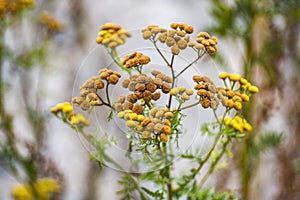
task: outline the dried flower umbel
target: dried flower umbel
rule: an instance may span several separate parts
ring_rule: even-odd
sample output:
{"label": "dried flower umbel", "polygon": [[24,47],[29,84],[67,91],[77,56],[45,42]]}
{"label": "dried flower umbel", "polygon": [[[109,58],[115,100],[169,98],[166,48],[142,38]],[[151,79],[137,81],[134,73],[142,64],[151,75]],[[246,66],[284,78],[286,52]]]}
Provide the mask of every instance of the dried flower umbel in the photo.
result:
{"label": "dried flower umbel", "polygon": [[[78,106],[84,111],[89,110],[96,106],[102,106],[111,110],[108,121],[115,115],[125,126],[124,130],[129,138],[128,152],[137,151],[142,151],[145,156],[145,162],[156,167],[161,165],[166,167],[165,171],[158,169],[158,176],[168,188],[160,190],[168,194],[171,200],[174,196],[182,197],[182,191],[194,181],[197,174],[212,156],[212,151],[216,155],[207,173],[196,188],[200,189],[226,150],[230,141],[247,136],[253,128],[250,124],[242,115],[243,104],[248,102],[253,94],[259,89],[237,74],[222,73],[218,76],[223,82],[224,86],[218,86],[207,76],[195,74],[191,77],[184,77],[194,83],[194,88],[188,88],[178,84],[178,79],[195,63],[203,56],[216,53],[218,41],[216,37],[212,36],[205,32],[198,33],[195,41],[191,41],[191,35],[194,31],[194,27],[181,23],[172,23],[169,30],[155,25],[150,25],[142,30],[142,37],[152,43],[165,65],[165,70],[151,70],[149,66],[145,71],[142,67],[151,63],[151,58],[141,52],[133,52],[127,55],[123,59],[119,58],[116,49],[118,45],[125,44],[125,39],[131,35],[119,26],[110,23],[103,25],[96,41],[107,49],[118,66],[124,71],[128,72],[129,77],[124,78],[121,71],[105,68],[100,70],[98,76],[90,77],[80,88],[80,96],[73,98],[72,103]],[[210,150],[205,156],[195,153],[195,155],[180,155],[184,158],[192,159],[199,166],[191,170],[192,174],[179,183],[173,185],[174,178],[170,176],[171,167],[166,165],[174,155],[170,150],[173,142],[179,142],[184,125],[183,120],[184,116],[183,112],[196,106],[206,109],[211,109],[215,118],[214,122],[204,124],[201,131],[215,137],[214,142]],[[79,119],[78,114],[73,114],[73,107],[68,103],[63,103],[53,108],[52,112],[71,125],[83,124],[85,126],[89,124],[83,119]],[[175,71],[176,55],[188,49],[195,51],[195,59],[185,66],[179,66]],[[127,90],[115,100],[110,98],[110,85]],[[105,155],[106,160],[113,163],[120,170],[125,170],[119,165],[103,150],[100,155]],[[170,57],[160,50],[159,43],[170,48]],[[217,114],[217,110],[221,110],[223,114],[220,118]],[[81,134],[89,139],[84,131],[80,128]],[[218,144],[222,146],[222,150],[218,150]],[[165,198],[164,194],[158,198]],[[140,190],[141,195],[144,190]]]}

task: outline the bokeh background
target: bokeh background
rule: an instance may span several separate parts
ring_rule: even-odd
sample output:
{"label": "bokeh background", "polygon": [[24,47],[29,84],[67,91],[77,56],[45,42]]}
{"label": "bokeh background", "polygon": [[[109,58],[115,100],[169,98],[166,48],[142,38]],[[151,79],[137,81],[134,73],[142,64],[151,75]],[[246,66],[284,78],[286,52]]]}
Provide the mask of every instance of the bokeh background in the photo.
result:
{"label": "bokeh background", "polygon": [[[34,66],[24,64],[29,58],[25,56],[24,63],[11,63],[2,55],[1,63],[2,97],[3,105],[1,109],[13,117],[12,127],[20,151],[27,153],[25,142],[34,145],[41,155],[51,159],[59,175],[63,177],[65,186],[61,199],[117,199],[115,192],[118,188],[117,181],[120,173],[108,167],[100,172],[95,163],[91,162],[77,135],[64,124],[50,114],[49,109],[58,102],[69,101],[74,95],[74,80],[83,80],[91,74],[98,72],[85,66],[85,71],[79,70],[87,55],[97,46],[95,42],[100,26],[107,22],[119,24],[128,31],[134,31],[145,27],[151,23],[167,28],[171,22],[183,22],[194,26],[195,32],[206,31],[218,37],[219,41],[217,55],[212,57],[218,70],[240,73],[259,87],[260,92],[243,112],[256,129],[246,141],[233,143],[234,156],[231,160],[227,169],[220,170],[207,182],[206,187],[213,187],[220,191],[231,189],[242,199],[300,199],[300,100],[300,72],[300,0],[267,0],[263,1],[253,0],[167,0],[163,1],[155,0],[130,0],[116,1],[90,0],[84,1],[76,0],[54,1],[37,0],[34,8],[23,13],[16,24],[4,30],[1,44],[5,44],[17,55],[21,55],[28,50],[44,42],[38,36],[46,33],[35,22],[40,12],[47,11],[64,24],[62,30],[56,33],[51,33],[45,54]],[[16,177],[7,165],[5,152],[1,152],[0,169],[0,199],[9,200],[11,187],[23,181],[24,173]],[[5,115],[1,115],[0,139],[2,147],[7,141],[5,137]],[[99,67],[107,65],[112,61],[105,55],[101,55]]]}

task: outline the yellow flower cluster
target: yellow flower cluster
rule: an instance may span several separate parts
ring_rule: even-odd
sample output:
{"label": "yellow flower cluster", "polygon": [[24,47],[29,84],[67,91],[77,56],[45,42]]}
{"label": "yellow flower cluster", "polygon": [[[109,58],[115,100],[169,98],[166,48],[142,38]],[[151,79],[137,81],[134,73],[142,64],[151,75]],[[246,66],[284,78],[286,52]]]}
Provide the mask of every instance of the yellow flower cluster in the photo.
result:
{"label": "yellow flower cluster", "polygon": [[127,68],[138,67],[149,63],[150,61],[150,57],[146,56],[141,53],[135,52],[134,52],[130,54],[126,56],[125,56],[122,62],[123,65]]}
{"label": "yellow flower cluster", "polygon": [[193,95],[193,90],[189,89],[184,88],[186,87],[175,87],[177,88],[172,88],[170,91],[170,95],[175,96],[179,102],[183,103],[184,102],[189,100],[191,95]]}
{"label": "yellow flower cluster", "polygon": [[46,11],[40,12],[38,20],[40,24],[45,26],[46,28],[47,26],[48,31],[52,33],[59,32],[61,32],[63,30],[64,26],[64,24],[55,18],[53,15]]}
{"label": "yellow flower cluster", "polygon": [[227,126],[231,127],[237,131],[239,131],[239,133],[244,133],[246,131],[250,132],[251,130],[252,132],[252,128],[251,124],[248,123],[247,120],[239,116],[236,116],[232,118],[228,116],[227,115],[224,119],[224,124]]}
{"label": "yellow flower cluster", "polygon": [[68,120],[68,121],[70,124],[80,126],[80,127],[87,126],[90,124],[89,120],[88,120],[81,114],[75,113],[73,110],[73,106],[68,102],[63,102],[65,103],[60,103],[55,106],[56,107],[51,108],[51,112],[57,116],[59,116],[64,120]]}
{"label": "yellow flower cluster", "polygon": [[115,48],[120,45],[124,44],[127,38],[132,36],[131,35],[131,34],[123,29],[121,26],[113,24],[114,23],[107,23],[102,26],[97,38],[96,41],[98,44],[102,44],[107,47],[111,48]]}
{"label": "yellow flower cluster", "polygon": [[60,193],[62,189],[60,184],[58,180],[51,178],[40,178],[42,179],[37,179],[33,186],[26,184],[18,185],[13,188],[11,193],[13,198],[16,200],[33,200],[37,199],[42,200],[50,200],[51,193]]}
{"label": "yellow flower cluster", "polygon": [[223,79],[225,82],[227,78],[229,80],[232,82],[239,82],[240,84],[240,89],[245,92],[255,93],[259,92],[259,90],[257,86],[253,85],[247,80],[244,78],[243,78],[238,74],[233,73],[233,74],[228,73],[224,72],[223,72],[219,74],[219,78]]}
{"label": "yellow flower cluster", "polygon": [[118,113],[118,117],[123,119],[126,120],[126,126],[140,133],[141,133],[141,138],[144,140],[148,140],[155,139],[157,135],[163,143],[168,141],[168,135],[171,134],[171,123],[169,120],[172,116],[173,118],[173,113],[169,111],[169,109],[165,107],[161,108],[157,108],[155,107],[150,110],[148,115],[150,116],[146,117],[142,114],[138,114],[133,112],[132,110],[128,110],[122,111]]}
{"label": "yellow flower cluster", "polygon": [[233,90],[229,88],[225,88],[219,89],[218,94],[218,96],[221,100],[223,105],[229,108],[233,108],[237,110],[241,110],[242,108],[242,103],[244,102],[248,102],[250,99],[251,94],[257,93],[259,91],[257,87],[253,85],[244,78],[242,78],[239,74],[235,74],[235,73],[231,74],[224,72],[223,72],[219,74],[219,78],[223,79],[226,83],[227,80],[229,80],[231,86],[238,84],[238,90],[233,91]]}
{"label": "yellow flower cluster", "polygon": [[18,13],[18,12],[23,10],[24,9],[29,8],[33,8],[35,4],[35,0],[0,0],[0,17],[2,17],[6,15]]}

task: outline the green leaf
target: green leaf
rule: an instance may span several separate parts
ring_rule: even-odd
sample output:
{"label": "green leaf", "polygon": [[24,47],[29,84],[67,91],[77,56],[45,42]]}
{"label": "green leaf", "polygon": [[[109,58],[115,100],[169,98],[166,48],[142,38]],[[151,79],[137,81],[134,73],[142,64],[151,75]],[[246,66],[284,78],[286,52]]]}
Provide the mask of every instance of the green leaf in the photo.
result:
{"label": "green leaf", "polygon": [[158,190],[157,190],[154,192],[144,187],[141,187],[141,189],[147,193],[147,194],[156,199],[163,199],[163,194]]}

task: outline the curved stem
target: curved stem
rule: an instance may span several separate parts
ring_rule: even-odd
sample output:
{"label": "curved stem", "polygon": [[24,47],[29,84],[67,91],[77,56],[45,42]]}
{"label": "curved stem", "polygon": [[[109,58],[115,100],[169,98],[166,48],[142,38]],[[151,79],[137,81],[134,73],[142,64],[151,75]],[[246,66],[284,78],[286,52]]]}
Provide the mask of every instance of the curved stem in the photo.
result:
{"label": "curved stem", "polygon": [[105,102],[98,93],[95,93],[101,102],[101,104],[97,104],[94,106],[100,106],[104,105],[110,107],[108,108],[113,108],[110,104]]}
{"label": "curved stem", "polygon": [[116,48],[112,48],[111,51],[107,50],[116,64],[124,70],[128,72],[129,75],[131,75],[131,69],[126,68],[122,63],[122,61],[118,54],[116,50]]}
{"label": "curved stem", "polygon": [[106,92],[107,104],[111,105],[108,91],[109,83],[108,81],[106,85],[106,91],[105,89]]}
{"label": "curved stem", "polygon": [[218,155],[216,159],[211,165],[209,169],[201,180],[199,184],[198,183],[198,188],[201,189],[203,185],[214,170],[215,168],[215,167],[220,160],[224,154],[226,150],[227,145],[228,145],[230,140],[228,138],[227,140],[223,145],[222,150],[219,155]]}

